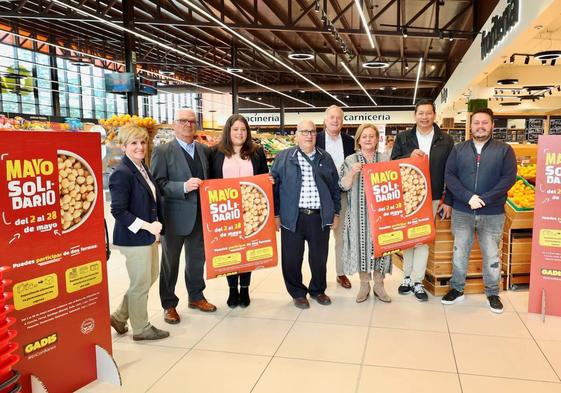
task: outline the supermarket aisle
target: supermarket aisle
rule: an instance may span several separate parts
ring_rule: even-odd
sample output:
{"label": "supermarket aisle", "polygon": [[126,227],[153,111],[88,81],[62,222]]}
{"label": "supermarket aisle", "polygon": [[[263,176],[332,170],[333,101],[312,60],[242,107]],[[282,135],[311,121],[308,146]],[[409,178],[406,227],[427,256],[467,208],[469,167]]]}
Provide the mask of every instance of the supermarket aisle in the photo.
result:
{"label": "supermarket aisle", "polygon": [[[386,282],[394,303],[387,304],[372,299],[359,305],[354,300],[358,279],[353,280],[354,289],[348,290],[336,286],[332,268],[327,293],[334,303],[326,308],[312,301],[309,311],[295,308],[285,290],[280,268],[255,272],[251,288],[251,307],[231,310],[226,306],[227,286],[224,279],[208,280],[205,296],[219,308],[213,315],[187,309],[185,287],[179,284],[181,301],[178,309],[183,322],[173,326],[164,323],[156,286],[152,288],[149,303],[150,321],[158,327],[170,331],[171,338],[151,343],[133,343],[131,333],[119,338],[113,331],[115,360],[120,367],[123,383],[121,389],[97,381],[79,392],[167,392],[180,390],[187,392],[281,392],[292,391],[319,392],[390,392],[414,389],[416,393],[436,391],[478,393],[502,391],[515,392],[561,392],[561,318],[548,317],[544,325],[537,315],[526,314],[528,292],[510,292],[501,294],[506,310],[501,316],[488,311],[483,295],[468,295],[463,303],[446,307],[431,295],[428,303],[418,303],[413,296],[399,296],[396,290],[402,275],[398,269]],[[115,249],[108,265],[111,309],[117,304],[128,283],[123,256]]]}

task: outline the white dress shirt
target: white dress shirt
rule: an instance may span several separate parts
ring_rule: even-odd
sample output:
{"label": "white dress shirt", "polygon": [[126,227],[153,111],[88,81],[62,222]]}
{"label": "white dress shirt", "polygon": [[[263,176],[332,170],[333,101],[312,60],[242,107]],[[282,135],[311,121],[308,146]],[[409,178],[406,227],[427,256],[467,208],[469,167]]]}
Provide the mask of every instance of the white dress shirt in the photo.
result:
{"label": "white dress shirt", "polygon": [[432,142],[434,135],[434,127],[429,134],[423,135],[418,129],[416,133],[416,134],[419,146],[419,149],[425,153],[426,154],[430,156],[430,153]]}
{"label": "white dress shirt", "polygon": [[344,154],[343,143],[342,138],[339,133],[335,139],[326,132],[325,135],[325,149],[331,156],[336,166],[337,170],[339,170],[343,164],[345,159]]}

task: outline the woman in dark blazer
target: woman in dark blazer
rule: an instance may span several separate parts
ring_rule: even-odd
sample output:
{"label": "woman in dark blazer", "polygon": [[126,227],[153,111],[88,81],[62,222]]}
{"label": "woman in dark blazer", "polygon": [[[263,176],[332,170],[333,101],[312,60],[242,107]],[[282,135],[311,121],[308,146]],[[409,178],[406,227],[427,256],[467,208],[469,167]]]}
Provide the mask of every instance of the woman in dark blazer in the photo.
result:
{"label": "woman in dark blazer", "polygon": [[[212,148],[210,156],[210,179],[216,179],[242,177],[268,173],[267,161],[263,149],[253,142],[249,125],[247,121],[243,116],[236,114],[228,118],[223,129],[221,141]],[[251,272],[227,276],[230,291],[227,303],[231,309],[237,306],[246,307],[250,304],[249,291]]]}
{"label": "woman in dark blazer", "polygon": [[117,310],[110,315],[111,325],[120,335],[128,332],[127,321],[130,317],[134,341],[162,339],[169,336],[169,332],[158,329],[149,323],[147,309],[148,291],[159,275],[159,262],[157,241],[162,230],[161,217],[162,205],[160,192],[154,179],[143,162],[147,148],[148,135],[145,129],[131,125],[119,128],[119,138],[124,154],[123,158],[109,178],[109,188],[111,196],[111,212],[115,219],[113,242],[125,257],[130,283],[121,303]]}

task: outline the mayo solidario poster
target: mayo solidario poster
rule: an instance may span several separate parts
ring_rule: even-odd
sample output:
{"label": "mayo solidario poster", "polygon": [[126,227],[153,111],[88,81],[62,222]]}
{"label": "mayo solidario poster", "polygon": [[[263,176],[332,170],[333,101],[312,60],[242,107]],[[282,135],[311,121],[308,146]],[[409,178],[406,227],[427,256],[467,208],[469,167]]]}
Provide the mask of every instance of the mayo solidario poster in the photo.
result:
{"label": "mayo solidario poster", "polygon": [[363,167],[362,172],[368,208],[368,213],[376,257],[386,255],[424,243],[430,242],[434,239],[435,233],[434,219],[432,209],[431,191],[428,158],[424,156],[392,161],[368,164]]}
{"label": "mayo solidario poster", "polygon": [[13,281],[11,286],[13,309],[7,316],[17,319],[9,329],[19,347],[14,353],[20,360],[14,366],[22,375],[20,381],[25,392],[30,392],[30,375],[35,374],[51,392],[71,392],[97,379],[95,347],[96,343],[111,353],[104,230],[104,222],[101,168],[100,135],[92,133],[1,131],[2,143],[0,150],[0,195],[2,223],[0,242],[3,251],[1,264],[10,268],[3,276]]}
{"label": "mayo solidario poster", "polygon": [[545,314],[561,316],[561,217],[559,213],[561,209],[561,136],[557,135],[539,136],[536,174],[535,195],[530,283],[529,312],[538,313],[545,312]]}
{"label": "mayo solidario poster", "polygon": [[271,181],[268,174],[238,178],[207,180],[203,181],[199,189],[201,201],[202,218],[207,269],[207,277],[211,278],[251,271],[260,268],[276,266],[277,262],[276,229],[274,219],[274,210]]}

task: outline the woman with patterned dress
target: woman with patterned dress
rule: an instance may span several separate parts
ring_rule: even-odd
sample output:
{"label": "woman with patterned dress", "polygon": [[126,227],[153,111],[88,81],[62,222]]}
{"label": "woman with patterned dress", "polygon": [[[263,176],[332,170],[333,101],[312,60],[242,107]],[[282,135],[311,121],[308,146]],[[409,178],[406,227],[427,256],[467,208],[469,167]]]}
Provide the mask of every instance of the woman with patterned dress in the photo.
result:
{"label": "woman with patterned dress", "polygon": [[344,243],[343,250],[344,274],[351,275],[359,271],[361,284],[356,300],[359,304],[368,299],[370,291],[370,282],[373,278],[373,294],[383,302],[392,302],[385,290],[383,282],[386,273],[391,273],[391,261],[389,257],[373,258],[374,252],[363,179],[360,173],[363,165],[376,162],[387,161],[387,157],[382,153],[377,152],[379,133],[377,128],[374,124],[366,123],[359,127],[355,136],[356,153],[348,156],[340,170],[340,186],[342,190],[347,191],[348,208],[344,221],[343,237]]}

